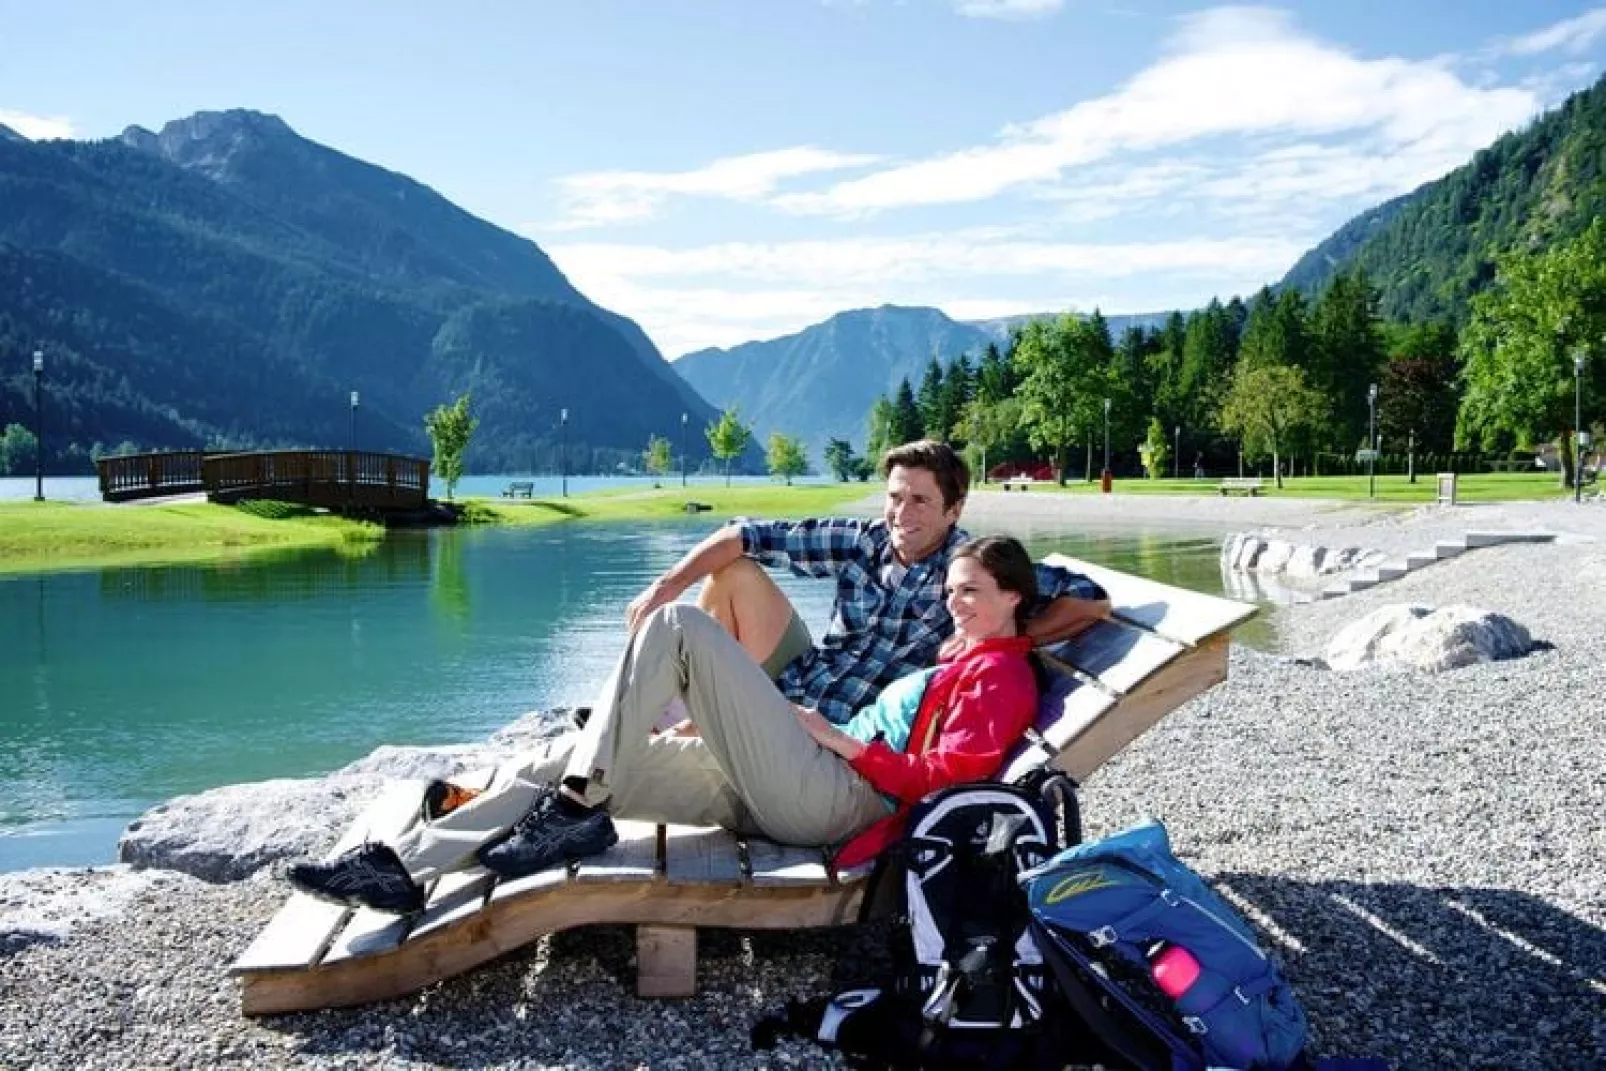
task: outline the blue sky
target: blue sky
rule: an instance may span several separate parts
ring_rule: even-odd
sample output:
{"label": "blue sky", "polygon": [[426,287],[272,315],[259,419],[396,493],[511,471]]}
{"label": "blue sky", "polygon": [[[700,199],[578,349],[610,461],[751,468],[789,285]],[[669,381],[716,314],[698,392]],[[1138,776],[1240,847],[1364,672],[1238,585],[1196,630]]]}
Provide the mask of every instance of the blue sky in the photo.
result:
{"label": "blue sky", "polygon": [[887,303],[935,305],[962,319],[1071,308],[1129,313],[1190,306],[1275,281],[1301,253],[1357,212],[1455,168],[1479,148],[1598,78],[1606,55],[1606,6],[1539,0],[1336,0],[1269,7],[1229,7],[1148,0],[556,0],[478,4],[282,2],[271,5],[0,0],[0,121],[32,137],[100,138],[209,109],[248,107],[278,114],[305,136],[419,179],[480,216],[536,240],[586,294],[640,322],[667,355],[791,332],[843,309]]}

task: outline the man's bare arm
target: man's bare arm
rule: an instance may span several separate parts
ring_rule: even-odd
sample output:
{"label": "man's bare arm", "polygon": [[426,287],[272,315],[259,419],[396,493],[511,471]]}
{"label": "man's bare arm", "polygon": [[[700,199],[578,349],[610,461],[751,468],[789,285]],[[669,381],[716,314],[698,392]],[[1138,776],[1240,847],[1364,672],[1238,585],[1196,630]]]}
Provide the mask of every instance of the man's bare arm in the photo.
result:
{"label": "man's bare arm", "polygon": [[1086,599],[1067,596],[1061,596],[1053,600],[1041,611],[1027,621],[1024,631],[1039,646],[1056,643],[1077,635],[1108,616],[1111,606],[1107,599]]}
{"label": "man's bare arm", "polygon": [[709,535],[633,600],[627,609],[626,627],[633,632],[645,618],[658,608],[673,602],[692,585],[742,558],[743,542],[740,527],[727,524]]}

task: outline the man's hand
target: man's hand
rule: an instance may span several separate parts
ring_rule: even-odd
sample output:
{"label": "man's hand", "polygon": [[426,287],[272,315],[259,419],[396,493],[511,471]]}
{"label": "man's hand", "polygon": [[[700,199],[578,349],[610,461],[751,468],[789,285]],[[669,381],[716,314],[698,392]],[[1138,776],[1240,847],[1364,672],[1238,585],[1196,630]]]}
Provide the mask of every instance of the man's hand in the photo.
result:
{"label": "man's hand", "polygon": [[643,621],[658,608],[674,602],[682,592],[673,588],[664,578],[658,578],[628,604],[626,616],[627,631],[633,634]]}

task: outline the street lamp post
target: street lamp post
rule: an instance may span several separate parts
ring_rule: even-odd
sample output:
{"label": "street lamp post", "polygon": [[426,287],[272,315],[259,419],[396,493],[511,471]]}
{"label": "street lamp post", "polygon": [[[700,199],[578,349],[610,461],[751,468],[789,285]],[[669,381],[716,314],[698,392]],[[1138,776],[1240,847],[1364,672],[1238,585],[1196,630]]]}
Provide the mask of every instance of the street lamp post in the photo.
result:
{"label": "street lamp post", "polygon": [[1414,461],[1414,428],[1408,432],[1408,477],[1411,484],[1416,484],[1416,477]]}
{"label": "street lamp post", "polygon": [[355,452],[357,411],[361,402],[358,390],[351,390],[350,395],[350,428],[348,449]]}
{"label": "street lamp post", "polygon": [[689,461],[687,447],[688,414],[683,412],[681,418],[681,441],[682,450],[681,464],[683,489],[687,484],[687,470]]}
{"label": "street lamp post", "polygon": [[1369,435],[1368,458],[1369,497],[1375,497],[1375,470],[1377,449],[1376,428],[1376,403],[1378,392],[1378,385],[1374,383],[1369,386],[1368,396],[1369,404]]}
{"label": "street lamp post", "polygon": [[562,485],[562,497],[567,497],[566,434],[568,408],[563,407],[560,411],[560,469]]}
{"label": "street lamp post", "polygon": [[1575,503],[1581,503],[1583,453],[1586,436],[1582,427],[1581,410],[1581,382],[1585,359],[1584,352],[1581,348],[1574,353],[1575,385],[1575,453],[1573,471],[1574,495]]}
{"label": "street lamp post", "polygon": [[32,355],[32,367],[34,378],[34,395],[36,415],[35,427],[36,449],[36,487],[35,502],[44,502],[42,487],[42,465],[44,449],[44,441],[42,419],[42,378],[44,362],[43,351],[35,350]]}
{"label": "street lamp post", "polygon": [[1173,474],[1173,478],[1178,480],[1180,472],[1180,424],[1174,428]]}

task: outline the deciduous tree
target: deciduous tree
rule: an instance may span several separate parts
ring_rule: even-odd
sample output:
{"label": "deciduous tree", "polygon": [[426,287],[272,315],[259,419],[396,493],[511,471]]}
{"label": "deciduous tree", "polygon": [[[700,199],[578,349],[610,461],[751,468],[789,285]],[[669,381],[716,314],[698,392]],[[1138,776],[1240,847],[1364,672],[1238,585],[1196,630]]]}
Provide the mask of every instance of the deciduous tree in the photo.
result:
{"label": "deciduous tree", "polygon": [[769,437],[767,445],[767,462],[771,476],[781,476],[785,482],[790,487],[793,477],[807,472],[808,467],[805,448],[800,440],[774,431]]}
{"label": "deciduous tree", "polygon": [[425,429],[432,443],[434,456],[433,465],[434,471],[445,483],[448,501],[452,500],[456,485],[463,476],[465,452],[480,421],[470,413],[471,393],[464,393],[451,404],[438,406],[425,417]]}
{"label": "deciduous tree", "polygon": [[714,457],[724,462],[727,488],[730,484],[730,462],[745,450],[752,437],[751,427],[743,424],[740,419],[737,407],[731,406],[722,411],[718,419],[706,428],[705,435]]}
{"label": "deciduous tree", "polygon": [[1239,437],[1246,457],[1271,455],[1277,487],[1282,488],[1281,453],[1290,435],[1319,423],[1325,416],[1325,404],[1321,395],[1306,386],[1303,370],[1286,365],[1266,364],[1256,365],[1240,363],[1235,370],[1231,386],[1223,406],[1220,419],[1222,429]]}

